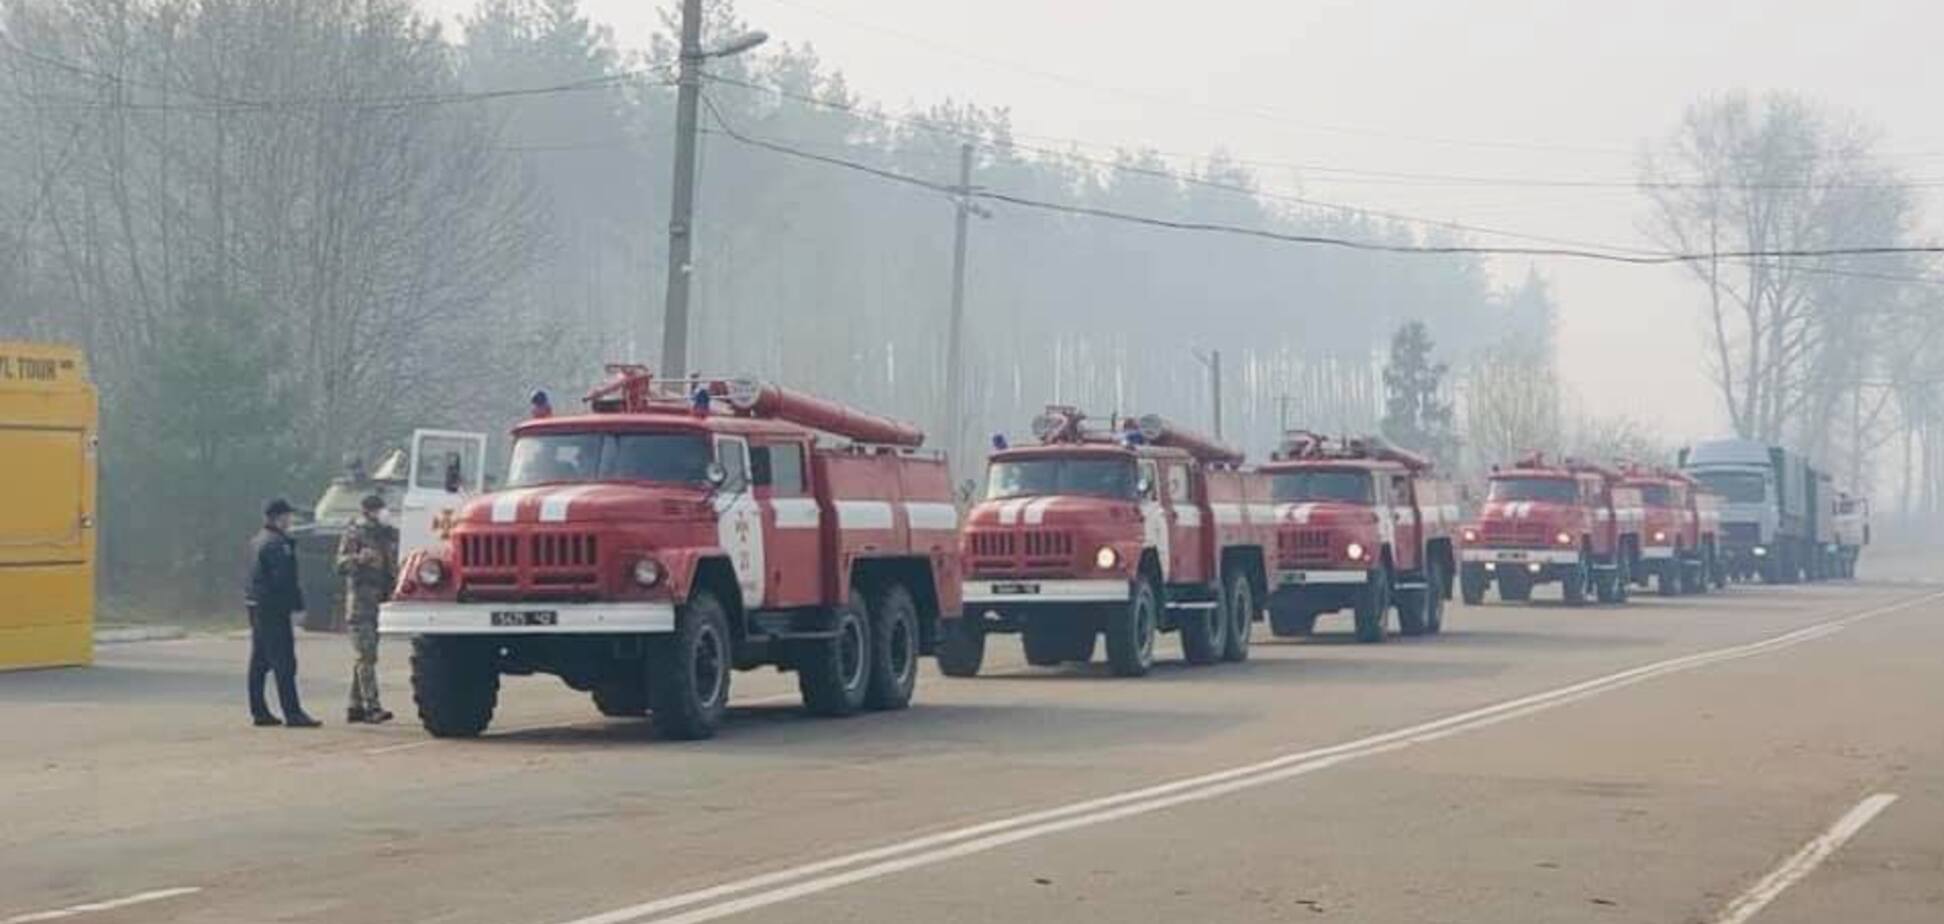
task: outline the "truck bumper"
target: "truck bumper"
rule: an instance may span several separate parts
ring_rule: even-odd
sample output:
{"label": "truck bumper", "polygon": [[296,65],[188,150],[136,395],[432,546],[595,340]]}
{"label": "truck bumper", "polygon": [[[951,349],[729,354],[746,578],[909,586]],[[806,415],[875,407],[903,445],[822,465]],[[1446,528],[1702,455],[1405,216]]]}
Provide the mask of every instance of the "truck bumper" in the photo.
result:
{"label": "truck bumper", "polygon": [[676,608],[670,603],[529,603],[507,602],[485,603],[437,603],[404,601],[381,604],[379,615],[379,633],[386,635],[475,635],[630,634],[674,632]]}
{"label": "truck bumper", "polygon": [[1491,563],[1501,565],[1524,565],[1534,563],[1557,565],[1571,565],[1579,562],[1579,552],[1575,550],[1547,549],[1542,550],[1521,549],[1466,548],[1461,551],[1461,561],[1465,563]]}
{"label": "truck bumper", "polygon": [[1286,569],[1277,571],[1275,576],[1276,586],[1280,588],[1316,585],[1362,585],[1368,582],[1368,571],[1361,569]]}
{"label": "truck bumper", "polygon": [[965,582],[962,586],[962,599],[967,609],[1089,603],[1124,603],[1131,599],[1130,583],[1124,579],[979,579]]}
{"label": "truck bumper", "polygon": [[1675,558],[1675,549],[1670,546],[1643,546],[1640,551],[1640,557],[1644,560],[1668,560]]}

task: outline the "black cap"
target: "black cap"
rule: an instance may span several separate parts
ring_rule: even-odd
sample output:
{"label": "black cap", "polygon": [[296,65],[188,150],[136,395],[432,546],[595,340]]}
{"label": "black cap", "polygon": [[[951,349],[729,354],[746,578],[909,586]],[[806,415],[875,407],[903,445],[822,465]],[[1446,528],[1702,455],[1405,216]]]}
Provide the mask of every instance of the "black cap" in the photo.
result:
{"label": "black cap", "polygon": [[379,494],[373,493],[363,497],[360,505],[362,510],[369,512],[381,510],[387,506],[383,497]]}
{"label": "black cap", "polygon": [[266,520],[294,512],[294,508],[283,498],[276,498],[271,500],[265,505],[264,514]]}

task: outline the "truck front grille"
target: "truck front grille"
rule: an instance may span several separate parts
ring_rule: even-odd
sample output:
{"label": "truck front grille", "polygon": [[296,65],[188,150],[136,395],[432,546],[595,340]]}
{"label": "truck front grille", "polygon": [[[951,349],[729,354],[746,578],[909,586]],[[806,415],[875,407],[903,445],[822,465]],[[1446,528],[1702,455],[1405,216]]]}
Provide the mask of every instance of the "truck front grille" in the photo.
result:
{"label": "truck front grille", "polygon": [[1279,530],[1277,538],[1278,560],[1285,565],[1310,565],[1326,563],[1331,560],[1331,531],[1327,529],[1311,528]]}

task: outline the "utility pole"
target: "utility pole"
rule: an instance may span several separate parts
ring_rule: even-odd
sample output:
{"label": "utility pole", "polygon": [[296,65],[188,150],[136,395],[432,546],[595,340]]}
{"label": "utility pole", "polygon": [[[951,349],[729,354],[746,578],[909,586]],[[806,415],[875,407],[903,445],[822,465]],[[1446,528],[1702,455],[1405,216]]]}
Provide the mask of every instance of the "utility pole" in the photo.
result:
{"label": "utility pole", "polygon": [[658,371],[664,377],[681,377],[688,374],[688,327],[698,110],[700,87],[700,69],[704,57],[700,42],[703,0],[683,0],[679,60],[676,130],[669,235],[669,250],[661,356]]}
{"label": "utility pole", "polygon": [[1193,351],[1194,356],[1209,370],[1212,405],[1212,422],[1214,435],[1217,440],[1222,439],[1221,355],[1219,350],[1202,351],[1198,349]]}
{"label": "utility pole", "polygon": [[971,200],[971,178],[974,162],[974,147],[970,142],[961,144],[958,182],[954,188],[955,214],[955,235],[952,274],[952,287],[947,332],[946,380],[943,420],[946,430],[943,443],[951,462],[959,462],[963,451],[963,415],[965,402],[963,392],[963,341],[965,281],[969,220],[974,214],[984,217],[988,214]]}

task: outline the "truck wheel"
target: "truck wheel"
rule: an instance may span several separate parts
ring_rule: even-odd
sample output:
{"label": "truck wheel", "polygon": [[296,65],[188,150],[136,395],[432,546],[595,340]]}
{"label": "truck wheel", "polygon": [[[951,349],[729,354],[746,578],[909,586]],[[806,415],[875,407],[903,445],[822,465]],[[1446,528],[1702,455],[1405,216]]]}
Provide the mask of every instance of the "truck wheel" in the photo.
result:
{"label": "truck wheel", "polygon": [[610,679],[595,687],[592,692],[592,699],[598,711],[604,716],[615,718],[638,718],[646,715],[650,711],[645,677],[639,673],[631,672],[626,676]]}
{"label": "truck wheel", "polygon": [[1315,622],[1319,614],[1299,604],[1291,603],[1271,604],[1269,618],[1272,635],[1279,637],[1297,637],[1308,636],[1313,633]]}
{"label": "truck wheel", "polygon": [[873,643],[872,621],[862,602],[866,599],[860,587],[852,586],[848,603],[834,610],[835,636],[804,643],[797,667],[798,686],[807,710],[817,716],[838,717],[852,715],[864,706],[871,677],[869,662]]}
{"label": "truck wheel", "polygon": [[414,639],[411,660],[411,677],[414,699],[422,726],[434,737],[477,737],[490,723],[496,704],[499,680],[493,649],[488,639],[419,637]]}
{"label": "truck wheel", "polygon": [[1501,602],[1522,602],[1530,599],[1532,584],[1530,578],[1525,575],[1501,569],[1496,579]]}
{"label": "truck wheel", "polygon": [[1431,591],[1430,576],[1428,572],[1420,576],[1424,584],[1423,588],[1394,589],[1393,597],[1398,615],[1399,633],[1406,636],[1417,636],[1428,632],[1428,608]]}
{"label": "truck wheel", "polygon": [[945,621],[942,625],[940,637],[936,650],[936,658],[941,672],[950,677],[976,677],[982,665],[985,646],[985,633],[983,628],[975,619],[959,618]]}
{"label": "truck wheel", "polygon": [[1483,603],[1489,581],[1482,565],[1474,563],[1461,566],[1459,581],[1462,599],[1468,606],[1477,606]]}
{"label": "truck wheel", "polygon": [[1245,574],[1238,571],[1229,574],[1224,601],[1223,613],[1228,620],[1228,633],[1222,655],[1224,660],[1232,662],[1246,661],[1250,652],[1253,628],[1259,609],[1254,599],[1253,585]]}
{"label": "truck wheel", "polygon": [[1152,583],[1144,579],[1136,579],[1132,585],[1131,598],[1128,603],[1113,610],[1105,621],[1106,648],[1110,668],[1115,675],[1125,677],[1145,676],[1153,664],[1155,639],[1159,614],[1159,603]]}
{"label": "truck wheel", "polygon": [[886,585],[872,605],[869,683],[865,703],[870,709],[884,711],[905,709],[909,704],[917,681],[920,641],[916,603],[908,590],[901,583],[893,582]]}
{"label": "truck wheel", "polygon": [[1354,612],[1355,639],[1361,643],[1377,643],[1386,639],[1388,617],[1391,604],[1391,578],[1387,569],[1381,567],[1371,571],[1364,587],[1357,591]]}
{"label": "truck wheel", "polygon": [[1185,660],[1190,664],[1203,665],[1219,662],[1226,647],[1228,620],[1222,602],[1218,599],[1200,609],[1186,611],[1187,615],[1177,617]]}
{"label": "truck wheel", "polygon": [[1588,587],[1591,577],[1586,557],[1583,552],[1571,569],[1562,575],[1561,580],[1563,601],[1568,605],[1577,606],[1586,603]]}
{"label": "truck wheel", "polygon": [[1430,560],[1426,567],[1426,578],[1429,586],[1426,605],[1425,626],[1429,634],[1439,634],[1442,630],[1442,619],[1445,607],[1445,598],[1447,591],[1444,568],[1437,560]]}
{"label": "truck wheel", "polygon": [[1662,561],[1657,568],[1656,579],[1656,590],[1658,595],[1664,597],[1671,597],[1680,594],[1680,575],[1681,565],[1678,559],[1668,559]]}
{"label": "truck wheel", "polygon": [[698,589],[678,614],[676,632],[652,640],[648,650],[649,686],[652,724],[662,737],[677,740],[698,740],[713,737],[725,713],[730,691],[730,672],[733,658],[732,641],[724,608],[711,591]]}

